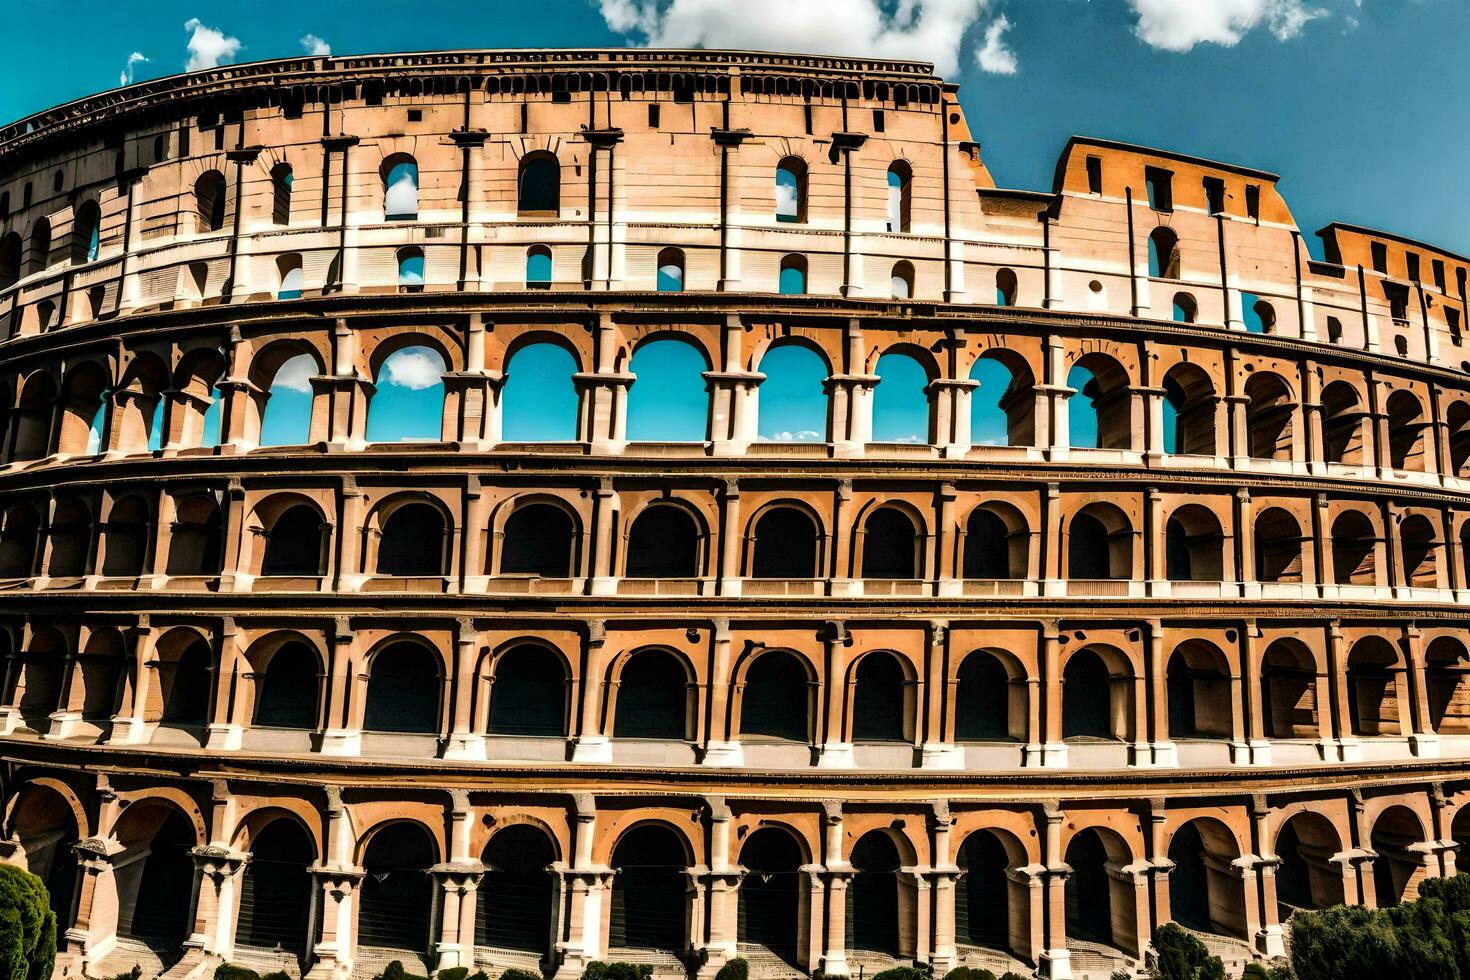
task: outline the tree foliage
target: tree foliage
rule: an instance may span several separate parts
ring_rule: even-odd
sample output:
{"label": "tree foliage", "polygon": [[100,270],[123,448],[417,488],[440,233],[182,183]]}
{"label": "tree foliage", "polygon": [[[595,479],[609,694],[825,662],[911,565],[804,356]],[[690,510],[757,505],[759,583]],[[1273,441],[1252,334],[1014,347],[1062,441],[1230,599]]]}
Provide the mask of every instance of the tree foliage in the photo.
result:
{"label": "tree foliage", "polygon": [[49,896],[41,879],[25,870],[11,865],[0,865],[0,974],[13,980],[50,980],[54,968],[56,952],[56,916],[49,906]]}
{"label": "tree foliage", "polygon": [[1158,980],[1225,980],[1224,964],[1218,956],[1212,956],[1200,940],[1173,922],[1160,926],[1153,934],[1149,958],[1149,976]]}
{"label": "tree foliage", "polygon": [[1418,899],[1385,909],[1338,905],[1325,910],[1298,912],[1291,922],[1291,965],[1298,980],[1356,980],[1359,976],[1390,977],[1394,980],[1470,980],[1470,876],[1458,875],[1450,879],[1428,879],[1420,886]]}

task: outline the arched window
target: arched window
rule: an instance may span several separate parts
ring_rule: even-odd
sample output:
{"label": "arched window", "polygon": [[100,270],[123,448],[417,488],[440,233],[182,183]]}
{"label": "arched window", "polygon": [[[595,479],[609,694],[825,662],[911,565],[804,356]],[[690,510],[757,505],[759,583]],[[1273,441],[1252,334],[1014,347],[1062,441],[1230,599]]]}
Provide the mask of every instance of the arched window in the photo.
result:
{"label": "arched window", "polygon": [[315,850],[307,833],[295,819],[278,817],[250,840],[250,860],[245,866],[241,879],[237,933],[239,944],[256,949],[281,949],[301,954],[306,951],[314,888],[314,881],[308,869],[314,860]]}
{"label": "arched window", "polygon": [[1218,518],[1207,507],[1191,504],[1177,508],[1166,523],[1166,574],[1168,579],[1175,581],[1221,581],[1223,577],[1223,536]]}
{"label": "arched window", "polygon": [[1402,675],[1402,665],[1397,650],[1381,637],[1368,636],[1354,644],[1348,656],[1346,676],[1350,727],[1354,735],[1372,737],[1395,733],[1403,707],[1398,689]]}
{"label": "arched window", "polygon": [[411,221],[417,219],[419,204],[419,174],[416,162],[410,157],[399,154],[385,159],[382,169],[384,192],[384,212],[386,221]]}
{"label": "arched window", "polygon": [[781,161],[775,172],[775,215],[778,222],[804,222],[806,218],[807,188],[807,169],[805,163],[798,158],[788,157]]}
{"label": "arched window", "polygon": [[1148,246],[1149,276],[1154,278],[1180,279],[1180,254],[1177,234],[1169,228],[1160,226],[1154,229],[1149,235]]}
{"label": "arched window", "polygon": [[852,848],[850,861],[855,871],[848,888],[849,949],[873,951],[895,957],[899,955],[900,915],[898,871],[901,865],[901,857],[891,836],[883,830],[875,830],[863,835]]}
{"label": "arched window", "polygon": [[328,530],[319,513],[310,505],[298,504],[289,507],[280,513],[265,532],[266,541],[260,574],[264,576],[317,576],[324,573],[323,561]]}
{"label": "arched window", "polygon": [[365,435],[368,442],[440,441],[443,430],[444,394],[443,375],[446,369],[443,358],[437,350],[422,346],[409,346],[396,351],[383,361],[374,379],[376,387],[369,400]]}
{"label": "arched window", "polygon": [[104,529],[104,550],[102,568],[102,575],[116,577],[138,576],[142,571],[148,544],[150,517],[148,505],[141,496],[131,495],[113,504]]}
{"label": "arched window", "polygon": [[75,215],[72,236],[72,262],[76,264],[95,261],[98,256],[100,245],[100,210],[96,201],[88,200],[78,206]]}
{"label": "arched window", "polygon": [[751,577],[759,579],[806,579],[818,577],[819,546],[820,536],[816,524],[808,514],[794,507],[778,506],[765,511],[756,522],[752,544]]}
{"label": "arched window", "polygon": [[920,573],[919,538],[912,521],[906,513],[893,507],[884,507],[871,512],[863,526],[862,579],[909,580],[918,578]]}
{"label": "arched window", "polygon": [[51,241],[51,229],[49,220],[43,217],[36,222],[32,230],[30,241],[29,272],[33,274],[40,272],[49,267],[50,263]]}
{"label": "arched window", "polygon": [[764,827],[754,830],[744,841],[739,850],[739,863],[747,872],[740,882],[737,915],[737,940],[742,947],[751,945],[762,948],[788,968],[795,968],[799,958],[797,953],[803,877],[801,867],[804,863],[801,849],[792,834],[780,827]]}
{"label": "arched window", "polygon": [[8,288],[19,281],[21,274],[22,252],[22,241],[19,234],[12,232],[0,238],[0,289]]}
{"label": "arched window", "polygon": [[428,946],[435,882],[427,870],[438,862],[437,848],[429,833],[418,823],[399,822],[377,831],[368,842],[362,861],[364,876],[360,884],[357,940],[363,947],[376,947],[423,952]]}
{"label": "arched window", "polygon": [[439,729],[439,699],[441,683],[440,668],[437,656],[416,643],[398,642],[379,652],[371,659],[363,726],[366,731],[401,733],[435,734]]}
{"label": "arched window", "polygon": [[1453,637],[1441,636],[1430,642],[1425,653],[1426,667],[1426,687],[1430,719],[1434,731],[1441,734],[1470,734],[1470,662],[1470,654],[1462,643]]}
{"label": "arched window", "polygon": [[1430,423],[1426,422],[1422,404],[1412,392],[1400,390],[1389,396],[1386,406],[1388,417],[1389,451],[1391,465],[1395,470],[1422,472],[1425,468],[1425,449],[1423,436]]}
{"label": "arched window", "polygon": [[767,377],[760,385],[758,401],[758,431],[760,440],[778,442],[822,442],[826,440],[828,404],[825,383],[830,371],[821,355],[800,343],[788,343],[770,348],[760,360],[758,370]]}
{"label": "arched window", "polygon": [[1414,514],[1405,518],[1399,526],[1400,543],[1405,583],[1412,588],[1439,588],[1438,557],[1440,544],[1433,524],[1423,514]]}
{"label": "arched window", "polygon": [[781,259],[779,272],[778,291],[780,295],[804,295],[807,290],[807,263],[804,256],[796,254],[787,254]]}
{"label": "arched window", "polygon": [[616,690],[614,737],[681,740],[687,737],[686,721],[689,679],[683,667],[673,655],[659,650],[646,650],[635,654],[623,666]]}
{"label": "arched window", "polygon": [[1131,578],[1133,561],[1132,528],[1123,512],[1112,504],[1096,503],[1087,506],[1073,517],[1067,529],[1068,578],[1079,580],[1123,580]]}
{"label": "arched window", "polygon": [[1018,304],[1018,280],[1014,270],[1003,268],[996,272],[996,296],[995,305],[1003,307],[1012,307]]}
{"label": "arched window", "polygon": [[644,824],[631,828],[616,843],[609,862],[617,873],[613,876],[608,928],[608,946],[614,949],[652,950],[678,954],[686,949],[687,856],[675,833],[661,824]]}
{"label": "arched window", "polygon": [[1215,455],[1217,445],[1216,412],[1219,401],[1209,376],[1195,365],[1180,364],[1169,370],[1164,379],[1163,428],[1164,452],[1173,454]]}
{"label": "arched window", "polygon": [[313,729],[317,727],[317,713],[319,662],[315,652],[301,643],[293,641],[284,644],[271,655],[262,674],[257,675],[253,722],[254,726],[294,729]]}
{"label": "arched window", "polygon": [[685,287],[685,256],[682,250],[675,248],[665,248],[658,253],[657,262],[656,287],[658,292],[682,292]]}
{"label": "arched window", "polygon": [[423,292],[425,282],[425,258],[423,250],[416,246],[407,246],[399,249],[397,253],[397,283],[400,292],[411,293]]}
{"label": "arched window", "polygon": [[905,711],[909,687],[903,668],[892,654],[876,652],[865,656],[858,662],[855,673],[852,715],[852,742],[907,741],[909,726]]}
{"label": "arched window", "polygon": [[1174,322],[1191,323],[1196,322],[1198,311],[1197,303],[1189,293],[1176,293],[1173,302],[1173,318]]}
{"label": "arched window", "polygon": [[195,200],[198,230],[202,232],[220,231],[224,228],[227,200],[226,182],[224,176],[217,171],[209,171],[199,177],[195,184]]}
{"label": "arched window", "polygon": [[747,672],[741,701],[740,736],[762,736],[797,742],[809,740],[809,712],[811,681],[801,662],[792,654],[782,651],[768,651],[758,655]]}
{"label": "arched window", "polygon": [[1130,450],[1133,444],[1132,407],[1128,376],[1118,361],[1101,354],[1089,354],[1080,358],[1067,374],[1067,385],[1076,392],[1068,401],[1069,425],[1069,445],[1075,448],[1094,448],[1116,450]]}
{"label": "arched window", "polygon": [[1293,431],[1296,406],[1291,391],[1279,376],[1268,373],[1257,373],[1245,384],[1244,393],[1248,399],[1246,410],[1249,455],[1256,459],[1290,460],[1292,454]]}
{"label": "arched window", "polygon": [[927,390],[930,378],[923,365],[915,358],[903,353],[891,353],[880,356],[873,370],[879,379],[872,396],[872,432],[874,442],[926,445],[930,439],[930,411]]}
{"label": "arched window", "polygon": [[166,570],[169,576],[214,575],[221,571],[223,557],[221,512],[214,496],[208,493],[198,493],[178,503],[175,522],[170,536]]}
{"label": "arched window", "polygon": [[548,153],[533,153],[521,159],[518,181],[518,211],[521,215],[557,217],[560,210],[560,168],[556,157]]}
{"label": "arched window", "polygon": [[444,518],[439,509],[427,503],[410,503],[395,507],[383,522],[378,548],[377,573],[381,575],[416,576],[436,576],[445,574],[447,532]]}
{"label": "arched window", "polygon": [[211,688],[210,679],[212,656],[208,643],[196,638],[175,655],[162,657],[159,664],[159,673],[162,701],[161,722],[182,726],[202,726],[208,718]]}
{"label": "arched window", "polygon": [[891,296],[895,299],[912,299],[914,288],[914,268],[911,262],[904,260],[894,264],[891,275]]}
{"label": "arched window", "polygon": [[569,578],[573,573],[573,552],[576,543],[575,530],[571,516],[559,506],[547,503],[533,503],[516,508],[507,518],[503,530],[499,570],[502,575],[533,575],[545,578]]}
{"label": "arched window", "polygon": [[699,442],[705,440],[708,429],[708,391],[703,375],[710,368],[701,349],[681,339],[664,338],[645,343],[638,347],[630,361],[630,369],[636,380],[630,385],[627,396],[627,434],[631,441]]}
{"label": "arched window", "polygon": [[1220,651],[1205,640],[1186,640],[1178,645],[1168,662],[1166,673],[1166,689],[1168,708],[1168,734],[1175,739],[1210,738],[1228,738],[1232,725],[1231,685],[1228,664]]}
{"label": "arched window", "polygon": [[975,507],[967,520],[963,556],[963,577],[967,579],[1001,580],[1025,578],[1029,561],[1029,535],[1023,519],[1017,511],[1005,504],[992,504]]}
{"label": "arched window", "polygon": [[1345,510],[1334,519],[1331,526],[1332,582],[1341,585],[1375,585],[1377,580],[1376,563],[1377,536],[1369,518],[1359,510]]}
{"label": "arched window", "polygon": [[1119,694],[1132,678],[1114,678],[1103,658],[1094,649],[1079,650],[1068,659],[1063,671],[1062,711],[1063,737],[1112,740],[1122,737],[1113,712],[1115,694]]}
{"label": "arched window", "polygon": [[301,256],[295,252],[278,257],[277,262],[279,282],[277,297],[281,301],[301,298],[303,282],[303,272]]}
{"label": "arched window", "polygon": [[529,247],[526,254],[525,273],[525,285],[527,289],[536,290],[541,289],[550,290],[553,279],[553,256],[549,247],[537,244]]}
{"label": "arched window", "polygon": [[134,910],[127,928],[117,930],[121,934],[169,949],[177,948],[187,937],[193,924],[191,898],[196,867],[189,851],[199,843],[189,819],[179,810],[167,804],[143,802],[129,809],[119,821],[117,829],[119,839],[139,841],[142,869],[132,877],[132,895],[120,894],[118,900]]}
{"label": "arched window", "polygon": [[655,505],[644,510],[635,518],[629,530],[625,576],[635,578],[687,579],[699,576],[699,531],[692,516],[681,507],[674,505]]}
{"label": "arched window", "polygon": [[[1336,381],[1326,385],[1321,394],[1324,455],[1328,462],[1350,465],[1361,465],[1364,461],[1363,432],[1366,414],[1356,389],[1347,381]],[[1452,406],[1450,417],[1452,432],[1454,411]]]}
{"label": "arched window", "polygon": [[304,444],[309,441],[313,392],[311,380],[318,372],[318,364],[310,354],[300,354],[283,361],[269,382],[267,399],[261,423],[259,442],[262,447]]}
{"label": "arched window", "polygon": [[271,170],[272,192],[272,220],[275,225],[289,225],[291,217],[292,187],[294,179],[292,169],[289,164],[283,162],[275,165]]}
{"label": "arched window", "polygon": [[1274,309],[1270,303],[1253,294],[1243,293],[1241,297],[1242,307],[1246,330],[1252,333],[1267,334],[1275,332],[1276,317]]}
{"label": "arched window", "polygon": [[551,866],[555,860],[555,852],[547,834],[536,826],[512,823],[495,832],[481,858],[487,870],[477,891],[475,946],[539,953],[547,952],[558,893]]}
{"label": "arched window", "polygon": [[905,161],[895,161],[887,171],[887,232],[909,233],[911,220],[911,169]]}
{"label": "arched window", "polygon": [[1303,579],[1302,535],[1300,525],[1292,514],[1282,508],[1269,508],[1258,515],[1255,528],[1256,572],[1258,581],[1273,583],[1301,583]]}
{"label": "arched window", "polygon": [[955,739],[964,742],[1010,741],[1024,735],[1026,708],[1026,690],[1023,682],[1013,683],[1005,663],[997,656],[985,650],[977,650],[966,657],[960,665],[955,705]]}
{"label": "arched window", "polygon": [[517,350],[507,363],[501,395],[502,435],[504,440],[510,442],[570,441],[577,439],[579,398],[572,378],[578,369],[576,361],[568,351],[557,343],[530,343]]}
{"label": "arched window", "polygon": [[997,832],[979,830],[966,836],[955,861],[963,874],[955,886],[955,923],[957,940],[965,944],[1009,953],[1014,952],[1012,936],[1024,936],[1029,925],[1029,912],[1023,900],[1013,901],[1010,893],[1016,886],[1009,880],[1010,858]]}
{"label": "arched window", "polygon": [[502,654],[496,661],[489,710],[488,730],[492,734],[545,737],[562,737],[566,731],[567,679],[565,669],[555,654],[539,646],[521,644]]}
{"label": "arched window", "polygon": [[1294,640],[1277,640],[1265,652],[1261,670],[1263,725],[1267,738],[1308,739],[1318,737],[1317,712],[1318,708],[1316,663],[1303,644]]}
{"label": "arched window", "polygon": [[0,578],[19,579],[31,577],[35,564],[40,538],[40,517],[35,507],[28,504],[16,504],[7,508],[0,517]]}
{"label": "arched window", "polygon": [[979,446],[1029,446],[1035,443],[1035,410],[1036,400],[1033,376],[1024,361],[1002,362],[1001,357],[987,353],[976,360],[968,377],[979,384],[971,393],[971,444]]}

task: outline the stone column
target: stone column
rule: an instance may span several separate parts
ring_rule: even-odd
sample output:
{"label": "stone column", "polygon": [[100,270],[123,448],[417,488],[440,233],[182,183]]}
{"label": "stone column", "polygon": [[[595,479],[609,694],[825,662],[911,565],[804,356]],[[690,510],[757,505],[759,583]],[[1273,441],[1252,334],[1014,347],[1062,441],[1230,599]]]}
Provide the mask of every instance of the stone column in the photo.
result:
{"label": "stone column", "polygon": [[145,741],[147,733],[144,715],[152,686],[155,682],[155,632],[146,616],[142,616],[131,637],[133,646],[130,668],[125,677],[121,703],[111,722],[111,730],[106,740],[109,745],[138,744]]}
{"label": "stone column", "polygon": [[58,937],[58,957],[81,958],[89,975],[99,975],[100,960],[113,948],[117,927],[118,905],[113,860],[123,847],[114,838],[92,837],[72,845],[79,869],[78,890],[73,925]]}
{"label": "stone column", "polygon": [[741,491],[738,479],[725,479],[716,492],[720,507],[719,548],[715,572],[719,596],[740,596],[742,591],[741,562],[743,545],[745,540],[741,504]]}
{"label": "stone column", "polygon": [[873,420],[872,407],[872,393],[881,379],[875,375],[855,374],[835,374],[825,380],[824,388],[829,400],[831,439],[835,455],[841,458],[861,458],[865,455],[866,445],[872,441]]}
{"label": "stone column", "polygon": [[1045,907],[1042,949],[1037,956],[1038,974],[1048,980],[1071,980],[1072,973],[1065,929],[1066,919],[1065,882],[1072,870],[1064,862],[1061,847],[1061,832],[1065,816],[1056,802],[1043,803],[1042,817],[1044,821],[1043,859],[1046,867],[1039,873],[1044,882],[1045,896]]}
{"label": "stone column", "polygon": [[1177,748],[1168,729],[1168,703],[1167,672],[1163,654],[1163,628],[1160,620],[1148,620],[1144,634],[1145,659],[1148,672],[1148,695],[1151,705],[1149,740],[1152,744],[1151,761],[1154,766],[1174,767],[1178,765]]}
{"label": "stone column", "polygon": [[353,717],[355,690],[354,652],[355,636],[346,617],[338,617],[334,624],[334,629],[329,637],[328,669],[330,677],[327,714],[320,751],[324,755],[357,756],[361,749],[361,731]]}
{"label": "stone column", "polygon": [[1408,670],[1398,677],[1396,693],[1402,722],[1406,716],[1411,722],[1410,747],[1416,756],[1430,758],[1439,757],[1439,739],[1433,725],[1428,703],[1427,678],[1422,630],[1411,621],[1402,627],[1403,643],[1407,656]]}
{"label": "stone column", "polygon": [[577,795],[572,799],[575,809],[572,815],[574,830],[572,867],[561,872],[562,890],[566,903],[564,910],[566,924],[555,947],[559,965],[552,980],[578,980],[588,963],[603,958],[603,923],[606,901],[612,884],[612,872],[608,867],[592,864],[592,850],[596,827],[595,802],[591,796]]}
{"label": "stone column", "polygon": [[964,748],[947,738],[941,724],[949,691],[948,650],[948,622],[936,620],[929,624],[925,674],[922,688],[924,696],[918,705],[921,745],[921,766],[926,769],[959,770],[964,768]]}
{"label": "stone column", "polygon": [[595,620],[588,623],[585,640],[586,648],[583,660],[586,672],[581,684],[582,702],[580,708],[580,727],[574,738],[572,759],[576,762],[607,763],[612,761],[611,741],[602,729],[602,709],[605,665],[602,660],[602,648],[605,642],[605,627],[602,621]]}
{"label": "stone column", "polygon": [[743,454],[758,437],[758,387],[767,377],[761,373],[727,369],[723,371],[711,371],[703,373],[709,395],[710,416],[707,428],[712,441],[714,454],[718,456],[731,456]]}
{"label": "stone column", "polygon": [[234,948],[240,875],[251,856],[217,844],[193,848],[190,852],[196,867],[198,888],[193,936],[185,943],[185,948],[196,943],[206,952],[228,960]]}
{"label": "stone column", "polygon": [[1060,635],[1055,621],[1043,623],[1041,634],[1041,648],[1042,684],[1040,694],[1044,720],[1044,729],[1040,755],[1040,766],[1052,768],[1066,768],[1068,761],[1067,747],[1062,738],[1062,679],[1060,667]]}
{"label": "stone column", "polygon": [[434,946],[437,959],[436,970],[444,970],[459,967],[473,968],[475,951],[475,925],[477,890],[486,868],[478,862],[457,861],[438,864],[429,869],[429,873],[438,885],[438,901],[440,912],[438,925],[439,937]]}
{"label": "stone column", "polygon": [[584,372],[573,375],[573,381],[578,391],[580,409],[579,440],[590,444],[592,452],[597,455],[616,455],[622,453],[627,443],[626,424],[626,409],[627,389],[637,379],[630,373],[609,370],[600,372]]}
{"label": "stone column", "polygon": [[714,647],[710,683],[710,706],[707,744],[703,764],[717,767],[740,766],[744,764],[742,746],[735,733],[729,730],[727,721],[731,693],[730,674],[732,659],[732,640],[727,619],[716,619],[714,623],[713,642]]}
{"label": "stone column", "polygon": [[824,974],[832,976],[849,976],[849,969],[846,957],[846,890],[855,870],[845,857],[843,848],[844,834],[844,819],[841,802],[825,801],[823,807],[824,846],[823,851],[824,865],[823,876],[826,887],[825,904],[825,937],[820,968]]}
{"label": "stone column", "polygon": [[737,956],[737,923],[739,888],[744,876],[744,870],[731,864],[729,858],[731,813],[723,798],[708,797],[710,827],[709,842],[709,869],[703,876],[702,888],[708,905],[708,932],[703,938],[702,947],[696,947],[695,952],[700,955],[699,977],[713,977],[725,963]]}
{"label": "stone column", "polygon": [[237,750],[242,746],[244,728],[241,720],[234,716],[238,679],[250,669],[240,644],[240,636],[233,617],[224,617],[221,622],[219,644],[220,653],[214,704],[210,720],[206,727],[207,737],[206,748],[223,751]]}
{"label": "stone column", "polygon": [[590,590],[593,595],[616,595],[618,581],[613,564],[615,526],[619,512],[618,495],[610,478],[605,477],[600,479],[594,494],[593,533],[590,566],[591,581]]}
{"label": "stone column", "polygon": [[1268,957],[1285,955],[1284,936],[1279,920],[1275,872],[1280,863],[1274,852],[1267,845],[1271,838],[1270,808],[1264,795],[1256,795],[1251,798],[1251,814],[1254,845],[1259,856],[1256,861],[1259,886],[1259,930],[1253,937],[1257,951]]}
{"label": "stone column", "polygon": [[476,673],[481,645],[481,636],[470,618],[461,618],[458,623],[453,683],[450,688],[453,698],[450,736],[443,752],[444,759],[460,759],[483,760],[485,756],[485,739],[483,733],[473,732],[473,698],[476,686]]}
{"label": "stone column", "polygon": [[933,937],[929,962],[935,975],[942,976],[957,965],[955,891],[960,870],[952,858],[951,834],[954,823],[947,801],[939,801],[932,806],[929,818],[932,847],[932,865],[928,876],[932,901]]}
{"label": "stone column", "polygon": [[925,390],[928,396],[935,444],[944,458],[965,458],[972,446],[971,415],[971,396],[980,383],[970,379],[939,378],[931,382]]}

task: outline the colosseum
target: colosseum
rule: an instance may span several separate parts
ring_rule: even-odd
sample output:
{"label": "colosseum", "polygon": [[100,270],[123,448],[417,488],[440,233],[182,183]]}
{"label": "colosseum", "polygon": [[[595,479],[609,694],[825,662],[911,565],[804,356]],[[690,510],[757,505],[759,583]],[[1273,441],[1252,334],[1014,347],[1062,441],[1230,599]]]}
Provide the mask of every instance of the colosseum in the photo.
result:
{"label": "colosseum", "polygon": [[463,52],[285,60],[200,71],[85,98],[0,128],[0,790],[0,856],[44,877],[59,917],[59,975],[200,977],[223,961],[317,978],[368,978],[397,958],[414,970],[523,967],[574,980],[591,960],[652,963],[657,978],[708,978],[738,955],[762,978],[862,975],[892,964],[984,967],[1064,980],[1135,967],[1157,925],[1176,920],[1234,965],[1281,954],[1295,909],[1397,903],[1454,868],[1457,842],[1470,840],[1470,627],[1470,366],[1463,348],[1470,260],[1391,233],[1331,223],[1313,259],[1271,172],[1103,140],[1072,138],[1046,192],[996,188],[951,85],[920,62],[631,49]]}

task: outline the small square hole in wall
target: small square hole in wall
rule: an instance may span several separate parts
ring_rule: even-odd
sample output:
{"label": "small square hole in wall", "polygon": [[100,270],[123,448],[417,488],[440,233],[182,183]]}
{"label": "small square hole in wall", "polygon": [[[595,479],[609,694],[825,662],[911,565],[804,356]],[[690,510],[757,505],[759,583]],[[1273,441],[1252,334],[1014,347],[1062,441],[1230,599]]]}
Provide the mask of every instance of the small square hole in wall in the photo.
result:
{"label": "small square hole in wall", "polygon": [[422,122],[422,109],[409,109],[407,114],[409,122]]}

